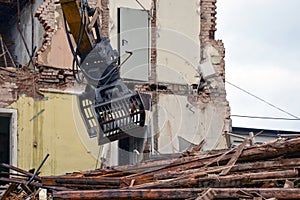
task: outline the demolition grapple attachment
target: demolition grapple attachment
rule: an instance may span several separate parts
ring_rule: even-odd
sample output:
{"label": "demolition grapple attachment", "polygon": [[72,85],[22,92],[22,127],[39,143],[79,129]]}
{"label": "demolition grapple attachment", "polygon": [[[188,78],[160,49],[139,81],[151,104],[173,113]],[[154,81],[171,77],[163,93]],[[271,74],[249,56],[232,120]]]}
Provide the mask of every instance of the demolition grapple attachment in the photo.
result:
{"label": "demolition grapple attachment", "polygon": [[[118,64],[119,58],[118,52],[111,47],[110,40],[101,36],[100,23],[99,17],[101,10],[98,8],[90,8],[87,1],[67,0],[60,0],[63,13],[68,42],[74,58],[73,63],[73,70],[75,79],[79,82],[83,82],[76,72],[75,68],[80,67],[77,71],[82,73],[87,82],[86,90],[83,94],[79,96],[79,103],[83,117],[90,137],[99,136],[99,144],[104,144],[115,140],[119,140],[130,136],[139,137],[144,134],[144,128],[145,120],[145,112],[142,100],[138,92],[133,92],[120,80],[120,65]],[[72,36],[76,44],[74,48],[71,36]]]}
{"label": "demolition grapple attachment", "polygon": [[145,113],[143,103],[139,94],[140,93],[131,93],[124,96],[120,98],[114,98],[108,101],[101,103],[95,105],[95,110],[101,130],[101,132],[99,135],[99,144],[103,144],[112,141],[123,139],[129,136],[138,137],[143,137],[144,131],[145,118]]}
{"label": "demolition grapple attachment", "polygon": [[121,66],[117,64],[118,56],[116,51],[112,49],[108,39],[103,38],[86,57],[81,66],[81,70],[89,83],[90,87],[94,87],[94,95],[93,111],[98,121],[99,127],[99,144],[104,144],[113,141],[123,139],[130,136],[137,137],[144,137],[145,129],[144,127],[145,123],[145,111],[142,99],[138,92],[132,92],[121,80],[119,70]]}

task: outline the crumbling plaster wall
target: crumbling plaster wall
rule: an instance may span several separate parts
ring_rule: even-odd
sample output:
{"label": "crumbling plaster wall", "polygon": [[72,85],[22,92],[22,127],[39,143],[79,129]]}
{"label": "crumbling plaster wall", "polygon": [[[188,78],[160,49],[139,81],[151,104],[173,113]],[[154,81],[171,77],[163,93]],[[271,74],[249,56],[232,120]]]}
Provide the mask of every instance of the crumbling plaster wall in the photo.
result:
{"label": "crumbling plaster wall", "polygon": [[[18,147],[17,156],[12,159],[17,160],[17,166],[25,169],[36,168],[47,153],[51,154],[42,170],[42,174],[47,175],[61,174],[78,170],[84,170],[92,169],[95,165],[99,149],[98,143],[96,138],[92,139],[89,137],[81,117],[77,99],[78,89],[82,90],[82,86],[76,86],[70,78],[68,84],[58,77],[63,76],[66,81],[71,75],[55,74],[58,69],[52,68],[44,68],[43,71],[37,71],[27,67],[17,68],[6,67],[6,68],[0,67],[0,94],[1,96],[0,107],[17,110],[17,119],[18,123],[17,132],[17,145]],[[57,84],[53,80],[60,80]]]}
{"label": "crumbling plaster wall", "polygon": [[51,0],[38,0],[28,4],[20,11],[20,20],[18,24],[18,17],[13,18],[13,25],[10,31],[11,37],[14,41],[14,44],[11,48],[12,52],[11,52],[14,57],[17,64],[24,65],[28,64],[31,56],[33,56],[33,60],[40,65],[44,65],[53,67],[70,69],[72,65],[72,55],[68,45],[64,28],[61,8],[59,5],[59,1]]}
{"label": "crumbling plaster wall", "polygon": [[[158,129],[156,133],[158,136],[158,151],[164,153],[172,153],[182,149],[179,138],[183,138],[192,144],[199,144],[204,138],[205,142],[203,150],[221,148],[226,147],[225,132],[230,128],[229,113],[229,105],[226,98],[224,79],[224,48],[219,41],[214,41],[214,32],[216,29],[216,11],[215,0],[187,1],[157,0],[157,27],[156,46],[157,50],[156,77],[157,82],[162,83],[172,83],[183,84],[190,86],[193,84],[203,88],[202,90],[196,91],[190,87],[186,95],[177,95],[179,91],[171,90],[174,94],[158,94],[157,99],[157,105],[158,115]],[[200,67],[204,62],[208,62],[216,73],[210,77],[206,77],[202,70],[207,70]],[[203,86],[199,84],[201,78],[202,80]],[[189,12],[183,12],[184,9]]]}
{"label": "crumbling plaster wall", "polygon": [[[157,131],[152,127],[153,135],[158,135],[157,150],[163,153],[179,152],[179,136],[194,144],[198,144],[204,138],[206,142],[204,149],[221,148],[226,146],[223,134],[230,130],[230,111],[226,96],[224,80],[225,75],[224,62],[224,48],[222,42],[214,39],[216,9],[214,0],[206,0],[198,1],[190,0],[188,6],[186,1],[161,0],[156,2],[158,13],[151,13],[158,18],[152,21],[156,26],[152,34],[151,45],[152,49],[151,54],[151,75],[150,84],[166,84],[169,91],[146,91],[153,95],[153,107],[152,120],[157,120]],[[48,61],[48,56],[60,48],[60,46],[54,46],[57,34],[63,37],[64,32],[57,31],[53,33],[48,31],[51,36],[51,42],[43,37],[43,43],[48,47],[43,49],[43,45],[38,47],[37,55],[43,57],[37,65],[37,70],[28,70],[27,75],[17,78],[21,73],[19,68],[16,72],[0,71],[4,73],[3,85],[0,92],[7,94],[7,100],[1,100],[2,106],[6,107],[17,100],[23,93],[35,99],[28,99],[24,102],[23,98],[11,107],[23,110],[22,105],[27,105],[29,101],[37,101],[40,88],[53,88],[59,91],[75,86],[71,71],[65,68],[66,64],[56,64]],[[61,93],[54,97],[60,101],[53,101],[47,111],[58,107],[68,115],[59,121],[49,121],[49,128],[58,123],[56,135],[62,134],[62,131],[70,131],[62,141],[69,147],[74,145],[70,138],[74,137],[75,145],[79,145],[78,150],[82,151],[78,155],[86,154],[85,144],[89,143],[89,138],[84,138],[77,134],[74,122],[64,128],[62,123],[67,117],[69,121],[74,118],[69,111],[62,108],[66,104],[60,102],[64,97]],[[110,17],[101,21],[108,23],[107,34],[111,36],[112,47],[117,48],[117,40],[115,36],[117,32],[117,7],[128,7],[138,9],[142,9],[137,2],[128,0],[124,1],[110,0],[108,5],[108,0],[101,3],[110,7],[103,7]],[[216,75],[205,80],[204,89],[200,91],[191,90],[190,84],[198,84],[200,80],[200,73],[199,66],[211,59],[211,64],[216,71]],[[101,153],[110,158],[110,164],[117,164],[117,143],[115,142],[108,148]],[[23,141],[25,136],[33,130],[23,130],[20,125],[19,130],[22,135],[20,139],[22,149],[19,156],[23,156],[27,148],[34,148]],[[185,13],[195,24],[183,22],[183,16],[177,11],[181,6],[191,11]],[[152,12],[154,3],[147,0],[139,0],[144,7]],[[32,160],[28,161],[20,161],[20,165],[24,168],[34,165]],[[56,167],[60,170],[48,172],[55,173],[62,172],[63,166],[54,165],[56,161],[52,161],[53,171]],[[165,28],[171,35],[173,40],[165,41],[161,40],[166,37]],[[40,128],[37,134],[52,134],[45,129]],[[54,119],[58,112],[54,114],[48,112],[43,114]],[[39,160],[47,149],[43,148],[42,152],[34,158]],[[98,149],[97,144],[92,142],[88,145],[93,149]],[[50,139],[43,136],[39,138],[41,143]],[[91,156],[86,163],[95,162],[95,157]],[[170,21],[165,13],[169,13],[174,17]],[[69,46],[61,45],[62,49],[67,50]],[[22,117],[27,112],[22,112],[18,115]],[[58,152],[54,152],[54,156],[60,156]],[[28,82],[23,81],[32,79],[32,83]],[[173,72],[168,74],[166,68]],[[168,5],[175,8],[169,10]],[[79,165],[79,169],[87,167]],[[27,116],[25,121],[32,119]],[[186,88],[181,92],[180,87]],[[65,60],[72,60],[66,56]],[[34,94],[27,93],[34,90]],[[70,101],[66,101],[68,106],[70,105]],[[31,111],[31,118],[35,113]],[[175,30],[169,30],[174,26]],[[85,130],[84,125],[80,129]],[[89,135],[83,131],[85,136]]]}
{"label": "crumbling plaster wall", "polygon": [[44,97],[38,101],[23,95],[14,103],[9,106],[9,108],[16,109],[18,110],[18,157],[17,159],[19,168],[27,169],[36,168],[40,163],[46,154],[49,152],[50,156],[41,171],[43,175],[57,175],[78,170],[89,170],[95,167],[97,155],[99,149],[96,138],[87,140],[88,134],[81,119],[80,112],[78,109],[76,96],[71,94],[49,93],[43,93]]}
{"label": "crumbling plaster wall", "polygon": [[[96,138],[92,139],[89,137],[79,111],[79,107],[76,95],[83,90],[83,86],[77,85],[74,80],[72,71],[70,70],[72,59],[63,26],[60,7],[52,0],[46,0],[42,2],[38,1],[34,3],[35,25],[40,28],[32,40],[31,11],[30,7],[25,7],[22,11],[22,15],[21,25],[23,34],[26,40],[26,44],[31,48],[31,42],[37,46],[35,55],[37,59],[34,68],[31,66],[25,66],[30,61],[20,34],[16,30],[12,29],[16,38],[15,43],[16,53],[21,60],[17,61],[24,66],[19,68],[5,67],[0,67],[0,93],[1,97],[0,104],[0,108],[10,108],[18,111],[18,134],[17,138],[18,142],[18,152],[15,158],[18,166],[25,169],[36,168],[47,153],[49,153],[50,157],[43,168],[42,174],[47,175],[61,174],[77,170],[86,170],[94,168],[99,150]],[[35,37],[40,40],[35,43]],[[43,92],[41,91],[50,91],[51,93]]]}
{"label": "crumbling plaster wall", "polygon": [[59,1],[51,0],[45,0],[38,8],[35,12],[35,15],[43,26],[44,27],[43,42],[42,44],[36,53],[37,58],[36,63],[40,65],[44,65],[62,69],[71,69],[73,57],[69,47],[64,26],[62,11]]}
{"label": "crumbling plaster wall", "polygon": [[[176,152],[180,149],[178,137],[182,137],[192,143],[197,144],[204,138],[206,142],[203,149],[222,148],[226,147],[226,143],[224,135],[230,128],[229,106],[226,96],[224,80],[224,48],[221,42],[214,40],[214,33],[216,30],[216,11],[215,0],[191,0],[187,1],[173,0],[157,0],[153,1],[139,1],[145,9],[150,11],[150,21],[155,23],[151,33],[151,72],[150,83],[167,85],[168,92],[160,91],[151,91],[153,98],[153,113],[152,117],[153,123],[152,131],[157,139],[156,150],[162,153],[169,153]],[[122,7],[137,9],[144,9],[135,1],[119,1],[109,0],[109,33],[113,47],[117,48],[117,39],[115,36],[117,33],[117,8]],[[200,79],[204,79],[203,75],[200,69],[200,65],[210,60],[210,64],[216,73],[211,77],[205,78],[204,88],[199,93],[194,91],[190,85],[199,85]],[[185,92],[180,91],[177,87],[183,87],[187,88]]]}

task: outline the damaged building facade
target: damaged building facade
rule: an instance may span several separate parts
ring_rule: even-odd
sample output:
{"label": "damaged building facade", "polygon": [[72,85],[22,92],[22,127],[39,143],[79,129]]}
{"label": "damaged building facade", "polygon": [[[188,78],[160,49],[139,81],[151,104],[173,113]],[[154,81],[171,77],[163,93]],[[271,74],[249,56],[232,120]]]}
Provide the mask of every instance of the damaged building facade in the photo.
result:
{"label": "damaged building facade", "polygon": [[[175,154],[204,141],[203,150],[223,148],[227,147],[226,133],[231,130],[230,110],[225,91],[225,65],[224,61],[225,51],[222,41],[214,39],[216,28],[216,0],[191,0],[187,1],[175,0],[101,0],[89,2],[90,6],[100,8],[101,36],[109,37],[112,47],[120,53],[120,62],[125,61],[127,50],[134,53],[121,67],[121,78],[130,89],[139,91],[146,96],[147,117],[146,121],[148,138],[141,140],[133,138],[121,141],[116,141],[103,145],[98,145],[98,138],[89,128],[93,125],[86,123],[88,115],[80,107],[80,96],[85,88],[85,84],[78,84],[73,77],[72,65],[73,57],[68,44],[60,2],[56,0],[38,0],[34,2],[7,0],[1,0],[1,33],[4,45],[9,50],[0,51],[1,66],[0,71],[0,103],[1,137],[5,138],[1,146],[2,160],[16,166],[26,169],[36,168],[46,154],[51,154],[42,171],[43,175],[53,175],[78,170],[94,169],[96,162],[106,166],[135,163],[144,158],[143,151],[152,154]],[[127,144],[127,149],[121,146]]]}

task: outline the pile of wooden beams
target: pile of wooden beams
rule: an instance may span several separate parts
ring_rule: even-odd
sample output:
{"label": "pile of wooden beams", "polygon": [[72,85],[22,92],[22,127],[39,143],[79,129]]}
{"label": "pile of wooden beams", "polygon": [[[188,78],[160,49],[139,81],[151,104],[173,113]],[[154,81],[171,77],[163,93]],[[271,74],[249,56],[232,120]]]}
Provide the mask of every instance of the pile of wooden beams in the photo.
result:
{"label": "pile of wooden beams", "polygon": [[[28,195],[37,196],[39,188],[47,189],[48,196],[54,199],[144,199],[251,199],[259,200],[268,199],[300,199],[300,182],[299,178],[300,158],[300,138],[292,139],[281,139],[257,146],[245,146],[248,142],[247,139],[238,147],[230,149],[216,151],[216,150],[204,153],[199,151],[190,151],[176,158],[157,161],[150,161],[134,165],[119,166],[112,168],[95,170],[84,172],[76,172],[59,176],[35,176],[28,185],[28,180],[33,174],[9,165],[3,164],[2,166],[16,171],[20,174],[11,174],[11,178],[0,178],[0,181],[5,181],[12,184],[10,186],[18,187]],[[17,190],[14,187],[6,190],[5,197],[9,198],[10,194],[15,194]]]}

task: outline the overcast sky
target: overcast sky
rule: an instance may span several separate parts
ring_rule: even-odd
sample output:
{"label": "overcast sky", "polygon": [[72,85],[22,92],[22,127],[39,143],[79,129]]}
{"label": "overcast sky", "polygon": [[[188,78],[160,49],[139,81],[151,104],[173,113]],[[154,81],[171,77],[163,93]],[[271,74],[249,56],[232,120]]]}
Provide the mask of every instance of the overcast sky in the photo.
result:
{"label": "overcast sky", "polygon": [[[296,116],[300,117],[300,19],[300,0],[218,0],[217,7],[217,26],[216,39],[222,39],[225,45],[226,51],[225,55],[226,69],[226,80],[291,113]],[[227,84],[226,86],[228,99],[231,107],[231,114],[238,115],[263,116],[273,117],[294,118],[270,106]],[[264,120],[241,118],[232,117],[233,121],[233,126],[259,128],[265,128],[279,130],[291,130],[300,131],[300,121]]]}

